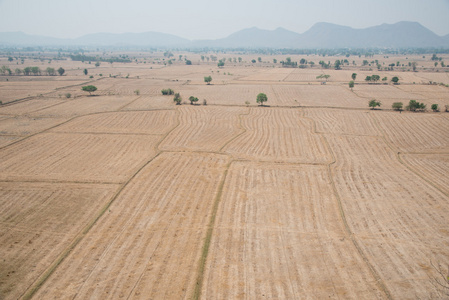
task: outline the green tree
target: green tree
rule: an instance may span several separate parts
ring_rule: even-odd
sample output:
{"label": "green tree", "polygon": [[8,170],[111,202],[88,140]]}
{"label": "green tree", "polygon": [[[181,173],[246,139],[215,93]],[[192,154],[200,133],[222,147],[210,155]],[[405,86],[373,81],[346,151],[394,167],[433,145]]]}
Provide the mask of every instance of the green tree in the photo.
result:
{"label": "green tree", "polygon": [[85,68],[83,72],[86,76],[88,74],[88,70],[86,69]]}
{"label": "green tree", "polygon": [[49,76],[52,76],[56,75],[56,72],[54,68],[48,67],[47,67],[46,71]]}
{"label": "green tree", "polygon": [[219,67],[224,67],[225,63],[223,60],[220,60],[217,65]]}
{"label": "green tree", "polygon": [[192,65],[192,64],[191,60],[186,60],[185,63],[187,65]]}
{"label": "green tree", "polygon": [[179,93],[175,93],[174,95],[174,99],[172,100],[177,104],[175,105],[180,105],[182,100],[182,98]]}
{"label": "green tree", "polygon": [[382,81],[387,81],[387,77],[386,76],[382,78]]}
{"label": "green tree", "polygon": [[174,91],[173,90],[169,88],[170,89],[164,89],[161,91],[162,95],[173,95],[174,93]]}
{"label": "green tree", "polygon": [[41,71],[39,67],[31,67],[31,71],[33,74],[34,75],[40,75],[41,73]]}
{"label": "green tree", "polygon": [[212,82],[212,77],[210,76],[205,76],[204,78],[204,82],[208,83],[206,84],[209,85],[210,85],[211,80]]}
{"label": "green tree", "polygon": [[262,62],[262,58],[260,57],[258,57],[258,62],[261,63]]}
{"label": "green tree", "polygon": [[100,66],[100,62],[98,60],[95,64],[95,67],[99,67]]}
{"label": "green tree", "polygon": [[370,106],[372,110],[376,109],[374,108],[378,106],[380,107],[381,106],[381,102],[374,99],[373,99],[369,101],[369,108]]}
{"label": "green tree", "polygon": [[61,67],[57,70],[60,76],[62,76],[65,72],[65,70]]}
{"label": "green tree", "polygon": [[336,60],[334,64],[335,71],[336,70],[341,70],[341,64],[340,60]]}
{"label": "green tree", "polygon": [[438,104],[433,104],[432,103],[431,108],[434,112],[438,112],[439,111]]}
{"label": "green tree", "polygon": [[89,86],[83,86],[82,89],[84,91],[89,92],[90,95],[97,90],[97,87],[96,87],[92,85],[87,85]]}
{"label": "green tree", "polygon": [[401,102],[395,102],[392,104],[392,108],[397,111],[401,111],[403,107],[403,103]]}
{"label": "green tree", "polygon": [[19,68],[16,68],[15,71],[16,76],[17,75],[21,75],[23,71]]}
{"label": "green tree", "polygon": [[349,84],[349,88],[351,88],[351,92],[354,86],[354,81],[350,81]]}
{"label": "green tree", "polygon": [[256,60],[254,59],[251,60],[252,63],[256,63]]}
{"label": "green tree", "polygon": [[9,62],[12,62],[13,61],[13,57],[9,56],[8,59]]}
{"label": "green tree", "polygon": [[399,80],[400,79],[396,76],[392,78],[391,81],[395,84],[397,84]]}
{"label": "green tree", "polygon": [[27,76],[29,76],[31,73],[31,67],[25,67],[23,71],[23,73]]}
{"label": "green tree", "polygon": [[195,104],[199,99],[197,97],[191,96],[190,95],[189,100],[191,103],[191,105],[193,105],[195,101]]}
{"label": "green tree", "polygon": [[365,80],[366,82],[370,82],[372,79],[372,77],[370,76],[366,76]]}
{"label": "green tree", "polygon": [[371,78],[372,81],[377,82],[379,79],[380,81],[380,76],[378,75],[372,75]]}
{"label": "green tree", "polygon": [[356,73],[352,73],[351,78],[353,79],[351,80],[356,80],[357,74]]}
{"label": "green tree", "polygon": [[266,103],[268,99],[266,94],[262,93],[260,93],[257,95],[256,102],[262,106],[263,106],[265,101]]}
{"label": "green tree", "polygon": [[410,100],[408,106],[406,106],[406,108],[407,110],[415,112],[416,111],[424,111],[426,109],[426,105],[415,100]]}
{"label": "green tree", "polygon": [[277,63],[277,59],[273,59],[273,63],[276,64]]}

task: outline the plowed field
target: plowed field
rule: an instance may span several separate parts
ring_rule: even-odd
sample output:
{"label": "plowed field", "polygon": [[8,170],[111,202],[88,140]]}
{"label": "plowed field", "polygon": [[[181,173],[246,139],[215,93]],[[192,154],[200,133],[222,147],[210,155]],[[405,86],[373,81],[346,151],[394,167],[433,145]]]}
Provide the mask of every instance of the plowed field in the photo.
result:
{"label": "plowed field", "polygon": [[[358,65],[344,66],[342,71],[321,69],[318,55],[307,56],[317,64],[312,68],[282,68],[272,59],[285,60],[287,55],[264,55],[261,62],[251,63],[254,55],[244,54],[241,64],[232,60],[240,54],[222,53],[226,67],[218,68],[215,61],[203,62],[199,53],[188,53],[194,65],[188,66],[174,54],[175,59],[165,67],[164,53],[127,53],[138,62],[91,65],[86,62],[56,61],[65,66],[67,74],[46,79],[39,76],[11,76],[10,82],[2,81],[0,91],[8,91],[4,99],[16,99],[30,93],[30,98],[0,106],[0,299],[384,299],[438,299],[434,280],[438,275],[432,264],[443,264],[445,269],[449,261],[449,113],[392,111],[390,103],[415,99],[428,105],[438,103],[442,112],[448,101],[448,87],[429,84],[426,78],[444,80],[444,73],[388,71],[380,74],[400,77],[400,85],[365,84],[364,76],[378,73],[359,66],[364,58],[354,57]],[[182,94],[183,105],[174,105],[173,96],[161,96],[161,90],[168,87]],[[91,97],[81,90],[81,86],[88,83],[99,88]],[[266,93],[269,101],[262,107],[255,102],[258,93]],[[367,106],[370,99],[382,100],[382,106],[374,111]],[[352,92],[347,84],[353,71],[359,74]],[[331,74],[327,84],[320,84],[319,74]],[[196,105],[188,104],[189,95],[200,98]],[[94,78],[81,74],[86,65]],[[209,75],[214,79],[209,86],[202,79]],[[395,56],[390,61],[406,61]]]}

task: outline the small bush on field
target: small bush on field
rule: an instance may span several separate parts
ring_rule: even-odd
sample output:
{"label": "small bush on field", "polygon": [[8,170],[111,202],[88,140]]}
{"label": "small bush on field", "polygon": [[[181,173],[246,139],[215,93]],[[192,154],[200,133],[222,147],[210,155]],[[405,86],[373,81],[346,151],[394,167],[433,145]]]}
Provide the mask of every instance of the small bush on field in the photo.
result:
{"label": "small bush on field", "polygon": [[66,93],[65,96],[67,98],[71,98],[71,93]]}
{"label": "small bush on field", "polygon": [[160,92],[162,92],[162,95],[173,95],[174,93],[175,92],[171,89],[164,89]]}

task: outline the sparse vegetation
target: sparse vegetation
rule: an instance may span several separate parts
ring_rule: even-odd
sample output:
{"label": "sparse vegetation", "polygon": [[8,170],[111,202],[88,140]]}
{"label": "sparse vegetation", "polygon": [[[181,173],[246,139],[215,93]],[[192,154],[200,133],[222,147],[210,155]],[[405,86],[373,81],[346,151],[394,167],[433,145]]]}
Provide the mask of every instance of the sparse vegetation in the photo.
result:
{"label": "sparse vegetation", "polygon": [[162,95],[173,95],[174,93],[174,91],[173,90],[169,88],[170,89],[164,89],[161,91]]}
{"label": "sparse vegetation", "polygon": [[415,100],[410,100],[408,105],[406,106],[406,110],[414,112],[417,111],[425,111],[426,107],[426,105]]}
{"label": "sparse vegetation", "polygon": [[209,86],[211,81],[212,81],[212,77],[210,76],[205,76],[204,78],[204,82],[206,82]]}
{"label": "sparse vegetation", "polygon": [[263,106],[265,102],[267,102],[268,99],[266,94],[262,93],[260,93],[257,95],[256,102],[262,106]]}
{"label": "sparse vegetation", "polygon": [[381,102],[376,100],[377,99],[373,99],[369,101],[369,106],[373,111],[376,107],[380,107],[381,106]]}
{"label": "sparse vegetation", "polygon": [[87,85],[89,86],[83,86],[82,89],[84,91],[89,92],[90,95],[97,90],[97,87],[96,87],[92,85]]}
{"label": "sparse vegetation", "polygon": [[403,103],[401,102],[394,102],[392,105],[393,110],[400,111],[401,111],[403,107]]}
{"label": "sparse vegetation", "polygon": [[175,105],[180,105],[182,101],[182,96],[181,98],[180,93],[176,93],[175,92],[174,97],[173,101],[177,104]]}
{"label": "sparse vegetation", "polygon": [[194,103],[198,102],[199,99],[197,97],[191,96],[190,95],[189,100],[191,103],[191,105],[194,105]]}

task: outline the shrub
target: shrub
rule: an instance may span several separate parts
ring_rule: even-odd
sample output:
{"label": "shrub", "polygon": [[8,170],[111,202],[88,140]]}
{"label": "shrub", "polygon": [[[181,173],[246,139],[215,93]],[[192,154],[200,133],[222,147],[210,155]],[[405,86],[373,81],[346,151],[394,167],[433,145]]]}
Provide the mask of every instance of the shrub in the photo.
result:
{"label": "shrub", "polygon": [[397,111],[401,111],[403,107],[403,103],[401,102],[395,102],[392,104],[392,108]]}
{"label": "shrub", "polygon": [[179,93],[175,93],[177,94],[174,94],[174,98],[173,101],[177,104],[175,105],[180,105],[182,100],[182,99]]}
{"label": "shrub", "polygon": [[169,88],[170,89],[164,89],[160,92],[162,92],[162,95],[173,95],[174,93],[174,91],[173,90]]}
{"label": "shrub", "polygon": [[439,111],[438,104],[433,104],[432,103],[431,108],[434,112],[438,112]]}
{"label": "shrub", "polygon": [[71,93],[66,93],[65,96],[67,98],[71,98]]}

